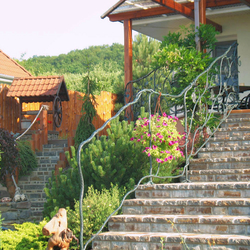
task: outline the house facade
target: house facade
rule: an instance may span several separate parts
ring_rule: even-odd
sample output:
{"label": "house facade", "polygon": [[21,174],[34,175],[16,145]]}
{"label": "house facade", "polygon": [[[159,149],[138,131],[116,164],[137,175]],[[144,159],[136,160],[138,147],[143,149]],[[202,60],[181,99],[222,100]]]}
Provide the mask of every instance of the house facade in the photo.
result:
{"label": "house facade", "polygon": [[250,51],[249,47],[250,35],[250,0],[222,0],[218,1],[210,0],[136,0],[121,0],[103,14],[102,18],[108,17],[113,22],[118,21],[123,22],[124,26],[125,63],[125,84],[132,79],[132,30],[136,31],[161,41],[169,32],[175,32],[179,31],[181,25],[189,26],[192,22],[197,26],[202,23],[212,24],[220,34],[216,36],[218,43],[228,47],[233,41],[237,41],[238,45],[238,54],[241,63],[239,75],[239,86],[250,86],[250,72],[249,68],[250,62]]}

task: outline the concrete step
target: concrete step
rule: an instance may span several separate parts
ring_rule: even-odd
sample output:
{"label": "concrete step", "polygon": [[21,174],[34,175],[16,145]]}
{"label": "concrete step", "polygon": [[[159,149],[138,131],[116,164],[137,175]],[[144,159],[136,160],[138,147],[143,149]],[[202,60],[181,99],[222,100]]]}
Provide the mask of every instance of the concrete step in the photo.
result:
{"label": "concrete step", "polygon": [[232,157],[230,158],[199,158],[191,159],[190,162],[189,169],[192,170],[202,170],[221,169],[249,169],[250,167],[250,157]]}
{"label": "concrete step", "polygon": [[51,145],[63,147],[67,147],[68,145],[68,140],[66,139],[50,139],[52,140],[48,140],[48,144]]}
{"label": "concrete step", "polygon": [[250,182],[208,182],[210,183],[204,182],[195,182],[191,183],[181,183],[146,185],[140,185],[135,193],[136,198],[142,199],[143,198],[153,198],[157,199],[162,198],[205,198],[233,198],[231,197],[240,198],[250,198]]}
{"label": "concrete step", "polygon": [[206,145],[206,148],[215,147],[224,147],[245,146],[249,146],[250,144],[250,136],[245,136],[241,137],[235,136],[234,137],[230,137],[226,140],[223,139],[225,138],[219,138],[221,139],[215,138],[210,138],[210,139]]}
{"label": "concrete step", "polygon": [[216,139],[220,139],[227,140],[232,137],[241,138],[245,136],[245,137],[249,137],[250,135],[250,126],[243,126],[241,127],[230,127],[220,128],[215,132],[214,137]]}
{"label": "concrete step", "polygon": [[188,176],[190,181],[193,182],[223,182],[221,181],[230,182],[235,182],[239,181],[240,182],[244,182],[249,181],[250,177],[250,169],[213,169],[211,170],[190,170]]}
{"label": "concrete step", "polygon": [[250,117],[238,117],[230,116],[232,117],[228,116],[230,117],[224,121],[221,125],[222,128],[229,127],[235,127],[250,126]]}
{"label": "concrete step", "polygon": [[241,235],[232,235],[204,234],[180,233],[171,233],[157,232],[153,233],[147,232],[107,232],[101,234],[96,237],[92,245],[93,250],[102,250],[106,249],[113,250],[135,249],[142,250],[158,250],[160,249],[177,250],[189,249],[196,250],[249,250],[250,241],[250,237]]}
{"label": "concrete step", "polygon": [[144,214],[142,215],[119,215],[111,217],[109,221],[108,226],[109,231],[116,232],[122,231],[125,232],[158,232],[175,233],[179,232],[184,233],[221,234],[249,235],[250,229],[250,216],[236,216],[214,215],[162,215],[158,214],[152,215]]}
{"label": "concrete step", "polygon": [[245,198],[232,197],[228,198],[177,198],[141,199],[137,199],[125,200],[122,209],[123,214],[128,215],[148,215],[152,214],[154,215],[158,214],[171,215],[217,215],[240,216],[250,216],[250,198]]}
{"label": "concrete step", "polygon": [[198,158],[223,158],[242,157],[250,157],[250,146],[232,146],[230,147],[218,147],[202,148],[198,154]]}

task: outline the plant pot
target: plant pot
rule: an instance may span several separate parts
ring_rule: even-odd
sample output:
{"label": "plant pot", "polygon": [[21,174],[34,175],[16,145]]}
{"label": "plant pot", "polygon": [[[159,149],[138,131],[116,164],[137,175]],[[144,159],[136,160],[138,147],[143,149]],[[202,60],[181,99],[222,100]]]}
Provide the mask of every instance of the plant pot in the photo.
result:
{"label": "plant pot", "polygon": [[[8,192],[10,197],[13,198],[15,194],[16,188],[14,183],[12,179],[12,175],[10,174],[6,174],[5,179],[5,181],[7,189]],[[14,178],[16,182],[17,185],[18,183],[18,178],[19,172],[18,168],[15,168],[15,170],[13,174],[14,174]]]}
{"label": "plant pot", "polygon": [[24,120],[21,120],[21,128],[22,130],[26,130],[31,124],[31,120],[26,119],[22,119]]}

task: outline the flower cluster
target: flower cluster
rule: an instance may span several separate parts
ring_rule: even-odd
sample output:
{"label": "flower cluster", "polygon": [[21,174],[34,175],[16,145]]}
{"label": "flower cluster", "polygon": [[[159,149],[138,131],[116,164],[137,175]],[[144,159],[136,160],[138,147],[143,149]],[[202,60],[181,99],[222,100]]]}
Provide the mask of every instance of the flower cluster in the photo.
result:
{"label": "flower cluster", "polygon": [[[177,130],[176,126],[178,118],[176,117],[169,116],[164,112],[162,116],[158,115],[151,115],[151,123],[148,118],[139,118],[136,122],[136,126],[133,132],[133,136],[131,139],[146,146],[144,151],[147,155],[156,158],[157,163],[163,163],[183,156],[183,152],[179,149],[179,140],[183,138],[184,135],[181,135]],[[150,126],[151,134],[149,131],[149,124]],[[151,141],[151,148],[150,145],[150,139]]]}
{"label": "flower cluster", "polygon": [[[36,121],[39,125],[40,124],[40,120],[42,120],[38,117]],[[48,120],[47,122],[48,124],[52,124],[52,121]]]}

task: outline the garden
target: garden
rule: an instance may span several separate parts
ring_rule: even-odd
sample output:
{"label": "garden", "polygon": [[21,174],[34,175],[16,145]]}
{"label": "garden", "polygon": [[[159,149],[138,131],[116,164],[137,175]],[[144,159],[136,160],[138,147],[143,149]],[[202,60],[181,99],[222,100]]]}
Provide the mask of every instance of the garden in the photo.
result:
{"label": "garden", "polygon": [[[49,236],[42,235],[42,229],[49,220],[57,213],[59,208],[67,209],[68,226],[77,238],[81,238],[81,216],[80,211],[81,209],[84,227],[82,240],[84,245],[91,238],[93,234],[97,233],[110,214],[118,208],[125,194],[129,192],[128,197],[133,198],[133,192],[129,193],[139,182],[143,184],[149,181],[156,183],[163,183],[179,180],[175,178],[162,178],[178,176],[182,172],[185,165],[185,138],[192,135],[178,132],[176,124],[180,122],[178,117],[170,114],[170,107],[181,104],[184,100],[169,99],[172,106],[165,105],[160,96],[158,99],[159,109],[144,107],[140,108],[139,115],[135,121],[128,122],[118,117],[112,121],[107,131],[108,136],[95,137],[85,145],[81,144],[95,132],[92,122],[95,113],[93,96],[95,84],[89,77],[88,82],[88,91],[84,98],[83,108],[84,112],[80,120],[75,137],[75,146],[71,148],[71,153],[66,152],[70,167],[65,171],[60,171],[59,175],[51,177],[45,189],[47,201],[44,206],[44,220],[38,223],[26,222],[15,226],[15,230],[5,230],[0,232],[1,244],[0,249],[46,249]],[[214,49],[216,32],[211,25],[201,25],[198,34],[201,41],[202,51],[198,53],[194,39],[195,35],[194,27],[184,28],[185,37],[180,33],[170,33],[165,37],[159,49],[150,59],[149,69],[164,68],[178,86],[169,84],[166,88],[171,95],[177,95],[208,67],[214,59],[210,57],[210,51]],[[36,158],[28,143],[23,141],[16,142],[13,135],[1,128],[0,132],[1,170],[1,179],[4,183],[8,174],[13,173],[18,169],[19,173],[25,175],[37,167]],[[201,138],[202,133],[194,133],[195,128],[204,123],[204,112],[202,104],[197,108],[193,94],[186,95],[186,104],[190,115],[188,119],[193,120],[192,114],[196,109],[193,130],[196,147],[201,146],[204,142]],[[202,92],[206,83],[206,76],[199,78],[195,91],[197,96]],[[216,116],[212,115],[206,126],[212,130],[218,125]],[[210,104],[211,95],[206,94],[200,99],[200,103]],[[84,177],[84,184],[79,177],[78,160]],[[72,241],[70,249],[80,249],[76,241]],[[83,188],[85,192],[81,205],[78,201]],[[82,149],[79,158],[77,154],[79,148]],[[107,230],[107,226],[103,225],[103,230]],[[143,179],[146,175],[152,177]],[[189,149],[192,155],[193,148]],[[120,209],[115,213],[121,213]]]}

